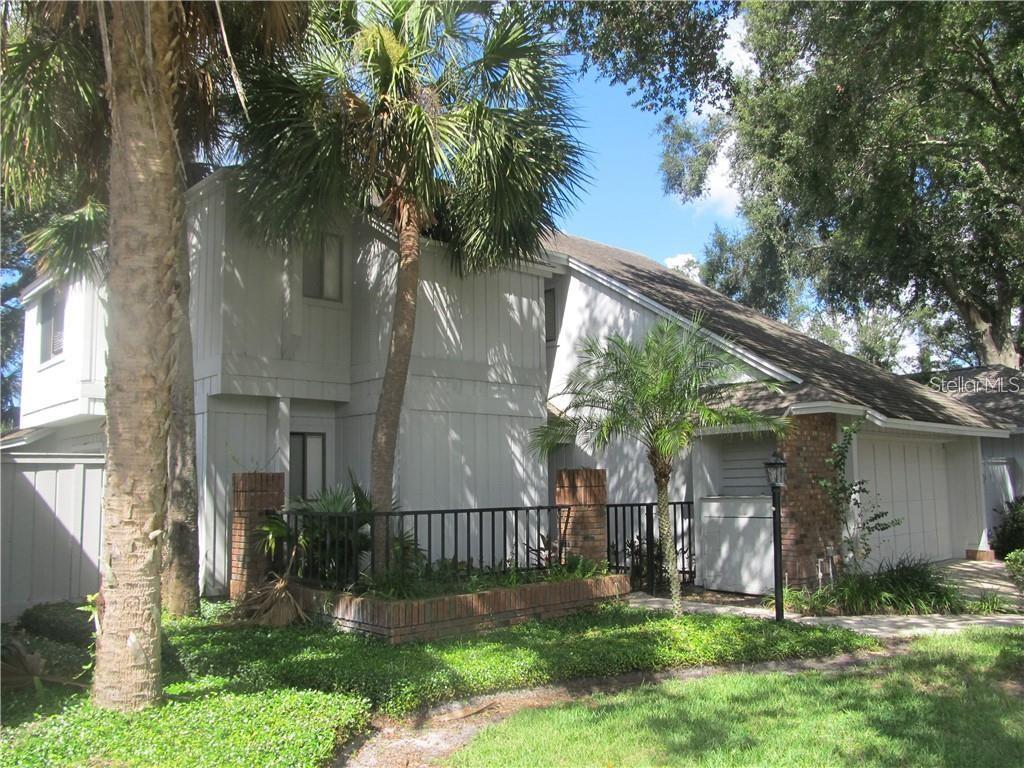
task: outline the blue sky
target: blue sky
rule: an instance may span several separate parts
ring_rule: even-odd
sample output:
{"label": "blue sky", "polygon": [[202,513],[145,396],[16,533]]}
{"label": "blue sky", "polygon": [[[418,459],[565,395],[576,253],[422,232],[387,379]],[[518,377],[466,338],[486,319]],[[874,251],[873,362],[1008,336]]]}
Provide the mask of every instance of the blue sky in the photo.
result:
{"label": "blue sky", "polygon": [[727,187],[724,166],[713,176],[709,194],[705,199],[684,205],[674,198],[663,193],[660,171],[660,142],[657,135],[658,117],[632,106],[633,99],[622,85],[612,85],[592,71],[575,85],[578,114],[584,125],[578,136],[591,152],[591,180],[575,210],[563,219],[561,226],[567,232],[639,252],[660,261],[682,253],[690,253],[699,259],[716,222],[729,230],[739,227],[735,212],[735,194]]}

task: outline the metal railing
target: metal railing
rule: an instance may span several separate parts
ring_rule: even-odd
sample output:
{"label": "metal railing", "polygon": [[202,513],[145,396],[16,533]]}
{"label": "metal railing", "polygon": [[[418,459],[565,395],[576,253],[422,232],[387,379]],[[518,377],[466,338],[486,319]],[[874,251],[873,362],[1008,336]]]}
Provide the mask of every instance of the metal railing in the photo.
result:
{"label": "metal railing", "polygon": [[[642,587],[651,594],[657,590],[660,575],[665,572],[658,528],[656,503],[619,503],[606,506],[609,571],[630,574],[633,587]],[[684,583],[692,583],[695,577],[693,507],[692,502],[678,502],[669,503],[670,522],[674,537],[676,560],[676,572]]]}
{"label": "metal railing", "polygon": [[282,514],[289,531],[286,551],[296,550],[293,572],[296,578],[347,590],[358,584],[361,574],[373,571],[373,530],[376,525],[387,525],[390,533],[385,555],[384,570],[398,565],[418,568],[428,573],[443,563],[447,574],[468,575],[481,570],[531,570],[544,569],[563,562],[565,551],[564,512],[568,506],[546,506],[400,511],[377,514],[329,514],[289,509]]}

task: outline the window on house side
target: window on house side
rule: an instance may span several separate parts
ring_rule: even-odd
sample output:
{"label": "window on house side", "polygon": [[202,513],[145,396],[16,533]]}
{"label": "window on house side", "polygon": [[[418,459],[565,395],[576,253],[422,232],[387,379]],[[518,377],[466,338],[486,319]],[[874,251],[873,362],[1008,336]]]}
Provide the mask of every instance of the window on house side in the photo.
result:
{"label": "window on house side", "polygon": [[554,289],[546,289],[544,293],[545,329],[546,342],[551,343],[557,341],[556,293]]}
{"label": "window on house side", "polygon": [[40,354],[40,362],[46,362],[63,352],[64,338],[65,296],[55,289],[49,289],[41,296],[39,313],[40,321],[40,337],[41,341]]}
{"label": "window on house side", "polygon": [[289,495],[309,499],[325,488],[325,435],[321,433],[290,433],[289,475]]}
{"label": "window on house side", "polygon": [[320,246],[307,249],[304,254],[303,263],[303,293],[304,297],[323,299],[340,302],[343,297],[342,287],[343,279],[341,238],[334,235],[325,235],[321,238]]}

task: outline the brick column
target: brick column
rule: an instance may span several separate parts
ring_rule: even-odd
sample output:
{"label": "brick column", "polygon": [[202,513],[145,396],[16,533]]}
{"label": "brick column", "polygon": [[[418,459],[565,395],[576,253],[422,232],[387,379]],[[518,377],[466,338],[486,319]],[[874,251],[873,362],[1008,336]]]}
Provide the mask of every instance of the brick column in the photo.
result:
{"label": "brick column", "polygon": [[817,587],[817,559],[827,557],[826,548],[831,545],[839,552],[841,541],[841,524],[832,511],[828,495],[819,484],[819,479],[833,476],[833,470],[826,460],[831,457],[831,445],[837,441],[837,426],[834,414],[815,414],[792,417],[787,434],[778,441],[778,449],[787,463],[787,484],[782,493],[782,517],[783,563],[786,579],[791,586]]}
{"label": "brick column", "polygon": [[284,505],[284,473],[236,473],[232,475],[233,489],[233,506],[229,595],[233,599],[239,599],[248,591],[262,583],[269,568],[269,560],[256,533],[261,518],[268,512],[279,510]]}
{"label": "brick column", "polygon": [[596,561],[608,560],[608,550],[606,511],[607,496],[606,483],[606,470],[586,468],[558,470],[554,503],[558,505],[567,505],[571,508],[563,513],[560,522],[560,529],[565,537],[566,554],[574,554]]}

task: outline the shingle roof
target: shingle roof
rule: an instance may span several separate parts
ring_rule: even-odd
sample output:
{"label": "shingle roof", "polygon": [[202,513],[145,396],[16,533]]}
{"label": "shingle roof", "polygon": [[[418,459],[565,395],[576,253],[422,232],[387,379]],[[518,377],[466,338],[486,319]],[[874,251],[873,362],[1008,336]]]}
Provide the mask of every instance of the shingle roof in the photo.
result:
{"label": "shingle roof", "polygon": [[1013,428],[1024,428],[1024,372],[1007,366],[998,365],[949,370],[914,376],[928,384],[935,380],[935,384],[950,396],[961,402],[966,403],[995,421]]}
{"label": "shingle roof", "polygon": [[732,341],[772,365],[794,374],[802,383],[785,385],[781,393],[750,394],[758,408],[767,411],[781,411],[798,402],[832,401],[869,408],[891,418],[978,428],[997,427],[988,417],[968,405],[933,389],[843,353],[792,328],[768,317],[639,254],[557,232],[546,243],[547,250],[572,258],[669,310],[687,318],[699,312],[709,330]]}

